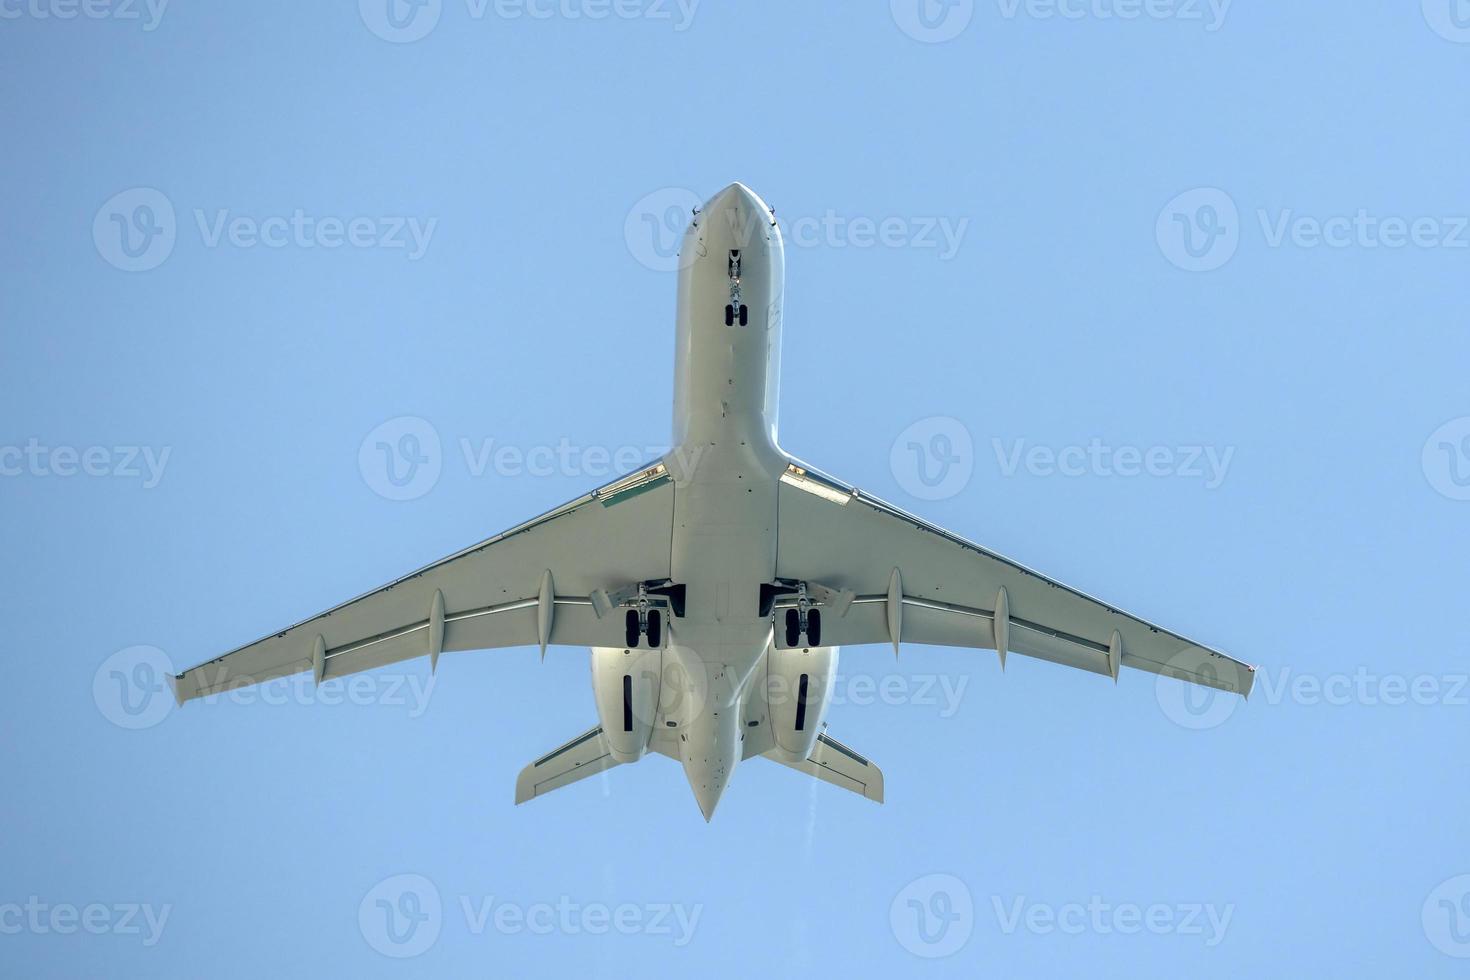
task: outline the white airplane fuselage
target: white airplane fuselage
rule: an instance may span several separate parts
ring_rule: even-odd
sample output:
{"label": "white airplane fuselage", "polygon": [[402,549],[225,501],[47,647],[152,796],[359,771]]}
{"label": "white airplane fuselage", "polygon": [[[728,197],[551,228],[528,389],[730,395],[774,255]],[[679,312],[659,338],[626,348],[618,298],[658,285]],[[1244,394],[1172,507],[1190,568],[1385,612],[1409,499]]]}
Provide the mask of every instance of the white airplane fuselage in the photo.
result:
{"label": "white airplane fuselage", "polygon": [[[620,762],[642,756],[652,731],[677,733],[680,758],[703,813],[709,818],[742,755],[746,732],[768,739],[772,733],[751,732],[792,713],[795,682],[783,683],[781,657],[805,655],[805,673],[818,676],[798,729],[790,717],[773,750],[805,760],[820,727],[835,650],[778,651],[773,648],[771,615],[761,609],[761,586],[775,581],[778,486],[791,459],[776,445],[785,247],[770,208],[745,186],[736,183],[717,194],[692,220],[682,242],[679,266],[673,451],[667,459],[676,483],[671,564],[673,581],[686,587],[684,614],[669,618],[669,637],[661,654],[618,649],[593,650],[593,678],[601,720]],[[622,690],[630,659],[638,660],[639,691],[630,695]],[[629,733],[621,722],[630,696],[641,722]],[[768,686],[783,697],[768,700]]]}

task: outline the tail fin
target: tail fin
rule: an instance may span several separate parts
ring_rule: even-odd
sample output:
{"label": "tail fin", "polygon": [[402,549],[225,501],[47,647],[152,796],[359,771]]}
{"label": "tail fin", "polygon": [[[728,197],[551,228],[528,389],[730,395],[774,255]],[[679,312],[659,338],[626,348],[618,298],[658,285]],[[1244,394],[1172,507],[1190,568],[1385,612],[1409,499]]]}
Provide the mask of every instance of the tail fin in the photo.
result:
{"label": "tail fin", "polygon": [[774,751],[763,753],[765,757],[838,787],[852,791],[868,799],[881,804],[884,798],[884,781],[882,771],[876,765],[822,732],[808,759],[800,762],[792,762],[782,758]]}
{"label": "tail fin", "polygon": [[582,734],[525,767],[517,778],[515,803],[519,804],[617,765],[610,753],[610,747],[601,727],[597,726]]}

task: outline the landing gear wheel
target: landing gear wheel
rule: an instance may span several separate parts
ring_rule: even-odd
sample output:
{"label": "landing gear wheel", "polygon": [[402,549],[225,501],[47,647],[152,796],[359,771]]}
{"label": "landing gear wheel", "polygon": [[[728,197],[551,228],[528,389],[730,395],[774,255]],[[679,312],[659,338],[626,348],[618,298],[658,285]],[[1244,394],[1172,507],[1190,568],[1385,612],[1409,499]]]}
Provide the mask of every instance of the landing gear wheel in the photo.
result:
{"label": "landing gear wheel", "polygon": [[638,611],[629,609],[626,614],[625,621],[625,645],[630,648],[638,646],[640,634]]}
{"label": "landing gear wheel", "polygon": [[748,308],[746,305],[742,304],[739,309],[739,324],[743,327],[748,325]]}
{"label": "landing gear wheel", "polygon": [[791,648],[797,647],[800,643],[800,625],[798,611],[792,608],[786,610],[785,623],[785,631],[786,647]]}
{"label": "landing gear wheel", "polygon": [[655,609],[648,614],[647,629],[647,638],[649,647],[658,650],[661,646],[661,613]]}
{"label": "landing gear wheel", "polygon": [[727,305],[725,308],[725,326],[733,326],[735,321],[735,312],[732,305]]}
{"label": "landing gear wheel", "polygon": [[807,639],[808,645],[815,647],[820,645],[821,623],[821,615],[819,610],[815,609],[811,609],[808,613],[807,620]]}

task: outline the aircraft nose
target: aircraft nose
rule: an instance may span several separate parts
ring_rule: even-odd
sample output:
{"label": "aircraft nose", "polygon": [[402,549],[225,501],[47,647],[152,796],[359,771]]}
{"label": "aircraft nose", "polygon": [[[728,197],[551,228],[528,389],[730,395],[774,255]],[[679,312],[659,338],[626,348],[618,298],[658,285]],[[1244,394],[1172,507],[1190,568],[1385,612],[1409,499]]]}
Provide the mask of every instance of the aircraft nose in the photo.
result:
{"label": "aircraft nose", "polygon": [[718,192],[706,205],[705,210],[710,211],[734,210],[745,214],[770,214],[770,208],[758,195],[743,183],[735,182]]}
{"label": "aircraft nose", "polygon": [[774,227],[774,215],[764,201],[744,184],[737,182],[729,185],[714,196],[701,211],[703,226],[707,247],[721,256],[726,249],[752,249],[759,250],[774,247],[779,238],[779,230]]}

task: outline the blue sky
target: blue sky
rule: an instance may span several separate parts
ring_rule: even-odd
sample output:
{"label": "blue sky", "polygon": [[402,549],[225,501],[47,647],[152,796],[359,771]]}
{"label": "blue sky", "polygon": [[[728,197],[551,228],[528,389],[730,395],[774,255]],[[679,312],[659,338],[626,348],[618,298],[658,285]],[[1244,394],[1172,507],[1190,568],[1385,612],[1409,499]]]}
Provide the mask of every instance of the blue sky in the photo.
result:
{"label": "blue sky", "polygon": [[[0,240],[0,538],[6,618],[0,861],[0,972],[29,976],[622,975],[808,970],[851,976],[1459,975],[1470,952],[1465,577],[1470,520],[1467,131],[1447,109],[1470,69],[1470,8],[1443,0],[1378,5],[1012,0],[850,5],[572,0],[103,5],[57,0],[0,0],[6,233]],[[679,767],[659,757],[513,808],[516,771],[595,720],[584,651],[466,653],[369,675],[357,688],[290,687],[175,711],[159,687],[162,666],[183,667],[295,621],[578,495],[669,440],[674,300],[669,215],[739,178],[772,203],[789,233],[782,444],[822,468],[1040,570],[1262,666],[1249,704],[1210,699],[1132,672],[1118,683],[1019,658],[932,648],[846,650],[829,731],[885,768],[888,800],[881,808],[762,761],[741,766],[713,824],[701,821]],[[424,469],[387,471],[377,441],[411,450]]]}

